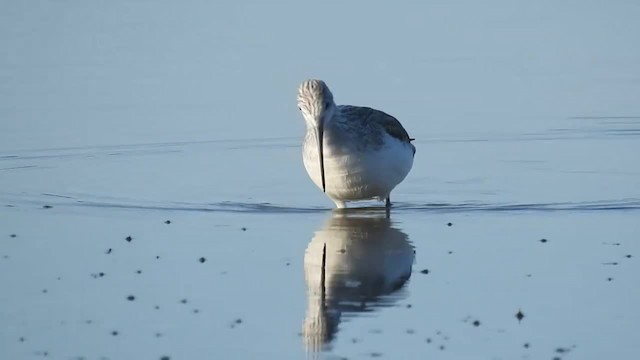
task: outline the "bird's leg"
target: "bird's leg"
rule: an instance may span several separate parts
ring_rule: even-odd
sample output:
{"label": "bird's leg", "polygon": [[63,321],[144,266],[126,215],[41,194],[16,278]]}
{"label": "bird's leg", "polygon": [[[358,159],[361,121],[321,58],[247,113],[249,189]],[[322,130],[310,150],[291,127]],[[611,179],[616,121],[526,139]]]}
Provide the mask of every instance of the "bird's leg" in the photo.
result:
{"label": "bird's leg", "polygon": [[332,200],[335,204],[338,209],[342,209],[347,208],[346,202],[344,201],[343,201],[332,199]]}
{"label": "bird's leg", "polygon": [[391,207],[390,196],[390,195],[386,197],[385,206],[386,208],[390,208]]}

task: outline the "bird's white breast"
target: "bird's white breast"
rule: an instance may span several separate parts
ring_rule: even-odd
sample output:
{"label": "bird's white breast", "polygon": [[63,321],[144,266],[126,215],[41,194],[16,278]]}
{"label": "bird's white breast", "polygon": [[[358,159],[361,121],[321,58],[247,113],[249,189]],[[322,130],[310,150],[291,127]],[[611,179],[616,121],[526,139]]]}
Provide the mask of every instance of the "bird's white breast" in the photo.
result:
{"label": "bird's white breast", "polygon": [[[331,199],[341,201],[361,200],[375,198],[386,198],[393,188],[405,178],[413,165],[414,149],[411,145],[384,133],[380,146],[371,146],[363,148],[353,146],[342,137],[338,141],[329,129],[325,131],[324,142],[324,160],[326,192]],[[308,132],[303,147],[303,159],[306,170],[313,181],[318,187],[322,189],[318,151],[314,132]]]}

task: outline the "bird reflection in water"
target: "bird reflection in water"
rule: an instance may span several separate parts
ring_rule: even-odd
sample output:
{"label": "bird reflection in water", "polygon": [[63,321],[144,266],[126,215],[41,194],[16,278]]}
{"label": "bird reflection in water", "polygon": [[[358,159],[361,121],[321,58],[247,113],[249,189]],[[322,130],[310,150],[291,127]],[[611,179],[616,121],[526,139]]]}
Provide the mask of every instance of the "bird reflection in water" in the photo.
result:
{"label": "bird reflection in water", "polygon": [[371,210],[351,209],[334,211],[321,229],[317,231],[306,249],[304,260],[304,267],[308,305],[303,327],[303,337],[307,351],[315,353],[327,347],[335,337],[340,322],[347,318],[374,311],[378,308],[392,305],[406,294],[401,290],[410,276],[414,258],[414,249],[408,240],[408,235],[393,227],[388,212]]}

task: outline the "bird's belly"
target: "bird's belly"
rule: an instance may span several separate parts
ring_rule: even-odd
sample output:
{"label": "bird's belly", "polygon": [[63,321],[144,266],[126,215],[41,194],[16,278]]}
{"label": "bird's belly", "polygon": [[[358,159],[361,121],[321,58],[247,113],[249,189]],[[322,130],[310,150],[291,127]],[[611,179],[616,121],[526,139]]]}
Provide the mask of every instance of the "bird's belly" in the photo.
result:
{"label": "bird's belly", "polygon": [[[377,149],[372,148],[364,151],[358,149],[334,151],[325,145],[324,158],[326,193],[330,198],[343,201],[358,200],[387,197],[393,188],[405,178],[413,164],[413,147],[390,137],[385,145]],[[305,144],[303,151],[304,165],[313,182],[321,189],[322,185],[317,147]]]}

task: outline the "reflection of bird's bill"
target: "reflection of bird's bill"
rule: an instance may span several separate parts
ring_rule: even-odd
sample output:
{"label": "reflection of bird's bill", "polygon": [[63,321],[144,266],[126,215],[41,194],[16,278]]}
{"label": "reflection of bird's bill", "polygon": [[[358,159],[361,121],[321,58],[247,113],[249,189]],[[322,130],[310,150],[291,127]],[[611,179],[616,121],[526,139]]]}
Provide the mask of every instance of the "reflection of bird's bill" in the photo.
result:
{"label": "reflection of bird's bill", "polygon": [[305,278],[307,286],[308,307],[303,330],[305,342],[308,350],[317,351],[331,341],[337,331],[337,327],[343,313],[352,315],[393,304],[405,294],[398,292],[410,276],[414,257],[413,248],[408,241],[408,236],[392,226],[392,221],[381,212],[335,211],[321,229],[317,231],[308,246],[304,258]]}

